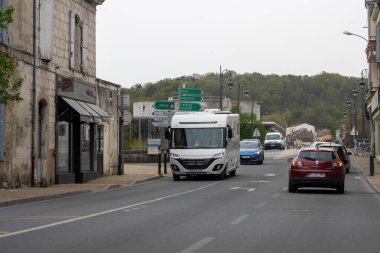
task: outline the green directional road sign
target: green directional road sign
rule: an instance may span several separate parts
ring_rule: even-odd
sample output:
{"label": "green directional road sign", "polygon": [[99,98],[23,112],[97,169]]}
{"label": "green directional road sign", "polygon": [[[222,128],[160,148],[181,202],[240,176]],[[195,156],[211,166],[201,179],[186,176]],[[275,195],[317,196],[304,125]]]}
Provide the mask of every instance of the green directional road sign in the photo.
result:
{"label": "green directional road sign", "polygon": [[155,109],[160,110],[174,110],[174,102],[172,101],[156,101],[153,106],[154,106]]}
{"label": "green directional road sign", "polygon": [[203,93],[204,92],[200,89],[184,88],[179,88],[179,93],[182,94],[186,94],[199,95]]}
{"label": "green directional road sign", "polygon": [[179,110],[182,111],[199,111],[201,109],[201,105],[197,103],[179,103]]}
{"label": "green directional road sign", "polygon": [[179,98],[180,101],[202,101],[203,99],[202,97],[198,96],[194,96],[180,95]]}

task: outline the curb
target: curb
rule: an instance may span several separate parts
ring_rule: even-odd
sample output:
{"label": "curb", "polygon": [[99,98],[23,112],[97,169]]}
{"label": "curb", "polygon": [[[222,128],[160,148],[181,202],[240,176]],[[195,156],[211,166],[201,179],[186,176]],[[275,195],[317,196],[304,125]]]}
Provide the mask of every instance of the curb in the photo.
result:
{"label": "curb", "polygon": [[[0,202],[0,208],[3,207],[12,206],[14,205],[27,203],[54,199],[73,196],[88,193],[94,192],[95,191],[87,190],[77,190],[79,191],[75,191],[60,193],[28,198],[23,198],[12,200]],[[169,176],[159,175],[161,176],[157,176],[137,181],[135,181],[128,185],[112,184],[111,184],[107,186],[102,190],[96,192],[108,191],[106,190],[111,190],[128,187],[139,184],[167,177]]]}
{"label": "curb", "polygon": [[74,196],[77,195],[92,192],[89,190],[78,190],[80,191],[76,191],[61,193],[48,195],[35,197],[25,198],[0,202],[0,207],[5,207],[20,204],[40,201],[54,199],[64,197]]}

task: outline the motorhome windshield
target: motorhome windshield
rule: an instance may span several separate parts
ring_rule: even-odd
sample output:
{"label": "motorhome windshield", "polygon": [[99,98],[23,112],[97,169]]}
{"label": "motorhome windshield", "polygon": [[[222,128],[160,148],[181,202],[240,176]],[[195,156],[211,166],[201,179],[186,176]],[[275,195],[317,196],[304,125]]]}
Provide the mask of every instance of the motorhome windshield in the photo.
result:
{"label": "motorhome windshield", "polygon": [[225,148],[225,128],[174,128],[172,130],[172,134],[171,149],[197,149],[208,148],[212,149],[219,148]]}

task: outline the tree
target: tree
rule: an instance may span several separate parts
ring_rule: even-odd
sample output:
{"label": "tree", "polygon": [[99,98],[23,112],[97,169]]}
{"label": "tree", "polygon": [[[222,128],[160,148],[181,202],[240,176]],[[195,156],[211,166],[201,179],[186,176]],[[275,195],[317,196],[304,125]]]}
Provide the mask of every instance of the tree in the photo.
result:
{"label": "tree", "polygon": [[[16,59],[12,58],[1,52],[0,53],[0,103],[5,104],[10,101],[18,101],[22,100],[20,93],[20,89],[22,85],[22,78],[16,78],[15,80],[11,80],[14,71],[17,65]],[[14,10],[13,6],[9,6],[8,8],[4,10],[0,8],[0,30],[7,29],[9,24],[13,21],[12,16]]]}

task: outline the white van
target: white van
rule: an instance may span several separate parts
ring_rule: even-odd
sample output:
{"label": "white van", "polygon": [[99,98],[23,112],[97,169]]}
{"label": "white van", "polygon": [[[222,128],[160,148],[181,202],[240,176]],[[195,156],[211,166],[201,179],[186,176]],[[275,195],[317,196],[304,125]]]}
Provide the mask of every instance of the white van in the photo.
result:
{"label": "white van", "polygon": [[169,138],[170,158],[170,164],[174,181],[180,180],[180,176],[201,175],[217,175],[221,180],[227,175],[234,176],[238,167],[240,166],[240,136],[239,115],[228,112],[176,112],[172,118],[170,127],[166,133],[166,138]]}
{"label": "white van", "polygon": [[274,148],[282,150],[285,149],[285,142],[283,137],[281,133],[277,132],[271,132],[266,134],[265,139],[264,146],[265,150]]}

